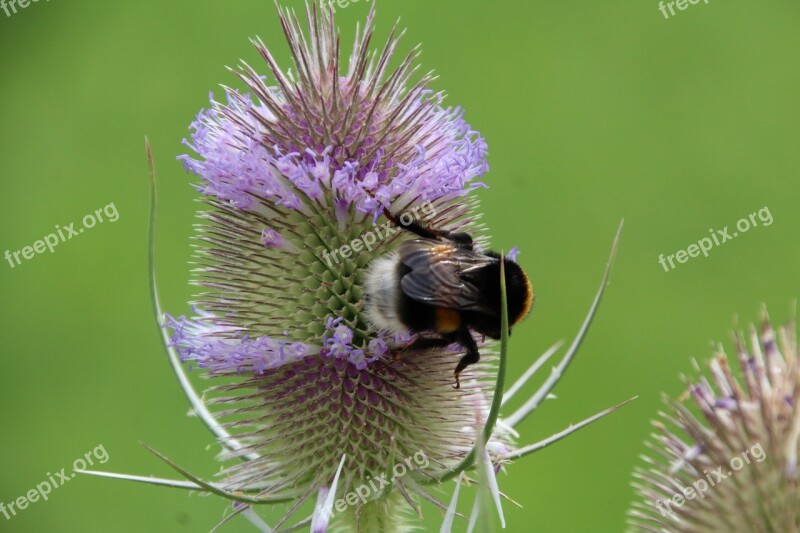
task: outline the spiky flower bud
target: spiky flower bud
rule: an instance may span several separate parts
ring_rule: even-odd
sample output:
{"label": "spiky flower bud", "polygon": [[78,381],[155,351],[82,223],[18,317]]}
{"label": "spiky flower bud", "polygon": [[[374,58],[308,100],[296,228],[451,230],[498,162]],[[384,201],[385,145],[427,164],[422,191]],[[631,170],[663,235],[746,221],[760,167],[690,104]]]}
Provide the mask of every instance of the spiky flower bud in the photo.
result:
{"label": "spiky flower bud", "polygon": [[[742,332],[733,335],[736,363],[732,364],[720,344],[709,363],[707,374],[687,381],[687,392],[679,401],[666,399],[671,412],[661,414],[661,420],[654,423],[657,430],[648,444],[656,456],[644,457],[649,467],[636,469],[634,483],[639,499],[630,512],[631,531],[709,532],[728,531],[766,532],[771,531],[798,531],[800,527],[800,495],[797,477],[797,456],[800,433],[800,370],[795,321],[774,330],[764,311],[759,332],[752,325],[749,330],[750,350]],[[689,407],[683,403],[690,398],[693,403]]]}

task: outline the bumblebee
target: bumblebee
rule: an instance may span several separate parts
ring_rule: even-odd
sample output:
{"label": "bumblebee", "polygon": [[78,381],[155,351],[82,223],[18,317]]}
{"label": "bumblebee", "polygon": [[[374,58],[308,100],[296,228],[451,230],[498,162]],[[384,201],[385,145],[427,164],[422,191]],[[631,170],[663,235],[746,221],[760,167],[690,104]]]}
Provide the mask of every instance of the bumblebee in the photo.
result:
{"label": "bumblebee", "polygon": [[[480,354],[472,331],[497,340],[501,337],[501,324],[500,255],[491,251],[475,251],[472,237],[468,233],[443,231],[424,227],[414,221],[401,224],[394,215],[387,212],[387,219],[420,237],[403,243],[397,251],[375,260],[368,270],[366,282],[366,313],[375,328],[396,333],[411,333],[417,337],[406,349],[421,349],[443,347],[452,344],[460,345],[466,352],[454,369],[455,389],[460,388],[460,374],[466,367],[479,361]],[[530,311],[534,295],[529,279],[517,263],[506,258],[504,262],[509,328],[524,319]]]}

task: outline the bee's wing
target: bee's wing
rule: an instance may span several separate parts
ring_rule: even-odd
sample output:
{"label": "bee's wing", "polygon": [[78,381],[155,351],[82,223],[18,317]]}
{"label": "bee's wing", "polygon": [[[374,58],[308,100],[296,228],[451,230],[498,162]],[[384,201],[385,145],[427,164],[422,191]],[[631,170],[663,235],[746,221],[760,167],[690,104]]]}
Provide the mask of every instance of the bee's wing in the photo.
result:
{"label": "bee's wing", "polygon": [[400,254],[403,263],[412,270],[401,278],[401,289],[408,296],[417,301],[435,306],[466,311],[493,312],[484,304],[480,289],[472,280],[471,273],[497,261],[498,259],[438,241],[423,239],[418,239],[403,243]]}

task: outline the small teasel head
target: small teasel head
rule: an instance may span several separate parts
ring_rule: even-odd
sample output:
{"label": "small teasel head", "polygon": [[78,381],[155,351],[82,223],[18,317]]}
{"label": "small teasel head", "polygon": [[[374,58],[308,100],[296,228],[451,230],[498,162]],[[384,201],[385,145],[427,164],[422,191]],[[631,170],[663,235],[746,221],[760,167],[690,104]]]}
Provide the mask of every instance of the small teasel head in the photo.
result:
{"label": "small teasel head", "polygon": [[703,373],[696,367],[699,376],[686,380],[686,392],[679,400],[666,399],[668,408],[654,423],[656,430],[647,444],[653,454],[643,458],[648,465],[636,469],[634,485],[638,498],[629,513],[630,531],[797,531],[800,527],[800,495],[797,478],[797,457],[800,435],[800,370],[795,319],[774,329],[764,309],[759,327],[751,326],[747,333],[733,333],[734,353],[729,356],[719,344]]}

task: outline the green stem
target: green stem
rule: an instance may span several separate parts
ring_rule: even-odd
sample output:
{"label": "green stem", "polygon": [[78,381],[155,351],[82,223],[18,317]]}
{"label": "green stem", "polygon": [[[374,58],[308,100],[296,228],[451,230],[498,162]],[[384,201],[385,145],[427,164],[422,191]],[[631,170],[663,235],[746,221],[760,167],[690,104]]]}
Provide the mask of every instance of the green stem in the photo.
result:
{"label": "green stem", "polygon": [[406,533],[416,530],[410,523],[413,517],[408,504],[399,491],[393,491],[387,496],[371,500],[359,507],[353,506],[348,506],[346,511],[340,515],[335,515],[331,525],[331,530],[335,533],[371,533],[375,532],[388,533]]}

